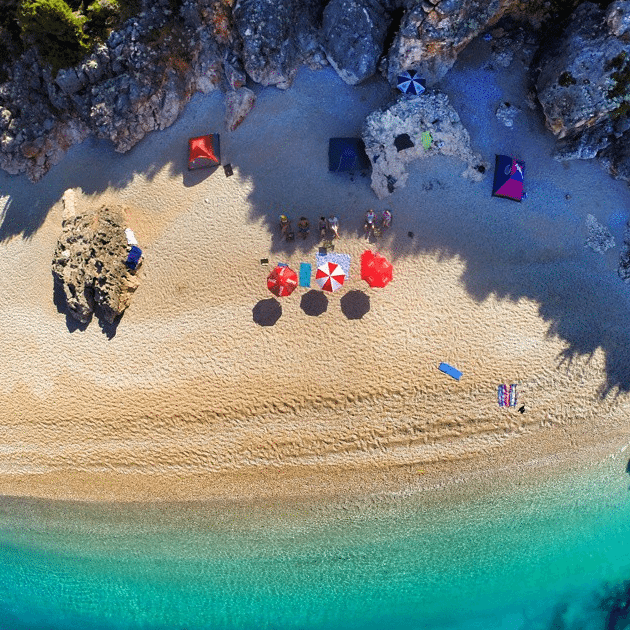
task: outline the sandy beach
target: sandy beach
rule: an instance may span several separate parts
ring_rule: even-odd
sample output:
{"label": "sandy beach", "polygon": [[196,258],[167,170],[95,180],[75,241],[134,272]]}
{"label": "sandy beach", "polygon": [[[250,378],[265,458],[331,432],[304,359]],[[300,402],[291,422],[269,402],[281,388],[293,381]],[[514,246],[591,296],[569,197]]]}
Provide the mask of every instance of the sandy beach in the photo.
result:
{"label": "sandy beach", "polygon": [[[510,68],[491,71],[484,67],[485,42],[472,43],[442,84],[470,133],[473,147],[492,165],[497,152],[525,159],[527,199],[520,204],[491,197],[492,172],[479,184],[461,178],[465,164],[443,156],[411,165],[408,186],[379,202],[366,179],[327,172],[328,137],[359,135],[365,115],[396,96],[384,81],[349,88],[331,71],[301,71],[291,90],[260,89],[255,109],[234,133],[225,131],[222,95],[196,96],[178,122],[163,132],[153,133],[124,156],[91,139],[75,149],[39,183],[0,173],[0,344],[4,364],[0,384],[0,494],[117,501],[270,497],[416,490],[475,475],[581,465],[610,455],[621,456],[627,443],[630,378],[629,288],[615,275],[623,226],[610,217],[630,214],[630,190],[591,161],[559,163],[549,157],[554,143],[538,112],[526,107],[523,65],[517,57]],[[55,295],[50,263],[61,228],[63,191],[74,188],[79,208],[119,202],[129,207],[128,221],[145,253],[140,286],[118,326],[78,325],[68,318]],[[342,229],[335,251],[352,256],[351,276],[340,291],[327,295],[327,311],[312,317],[302,308],[306,287],[281,300],[282,315],[273,326],[260,326],[257,315],[271,304],[265,278],[276,263],[316,262],[317,238],[287,244],[278,238],[278,214],[309,217],[312,227],[320,215],[338,214]],[[393,228],[372,247],[394,263],[394,281],[384,289],[371,289],[360,278],[359,257],[367,246],[362,234],[363,215],[368,208],[393,210]],[[185,172],[187,137],[211,131],[221,133],[223,161],[233,164],[234,175]],[[618,246],[603,256],[584,247],[586,214],[610,225]],[[360,319],[348,319],[343,299],[355,290],[369,297],[369,311]],[[497,405],[497,385],[515,383],[525,413]],[[493,112],[506,99],[523,108],[512,129],[502,126]],[[443,360],[463,371],[459,382],[436,369]]]}

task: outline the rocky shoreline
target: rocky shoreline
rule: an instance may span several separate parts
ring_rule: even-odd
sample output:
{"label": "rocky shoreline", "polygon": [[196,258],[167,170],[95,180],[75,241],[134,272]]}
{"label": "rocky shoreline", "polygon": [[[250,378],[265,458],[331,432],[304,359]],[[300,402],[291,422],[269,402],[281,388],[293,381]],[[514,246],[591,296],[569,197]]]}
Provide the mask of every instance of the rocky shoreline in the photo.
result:
{"label": "rocky shoreline", "polygon": [[[541,108],[548,128],[558,137],[555,158],[562,160],[598,158],[615,178],[630,180],[630,0],[580,4],[551,37],[545,36],[545,23],[554,18],[554,2],[524,3],[514,0],[479,2],[472,0],[358,0],[188,0],[174,4],[168,0],[143,1],[143,11],[126,22],[77,66],[59,71],[55,77],[32,48],[3,69],[7,78],[0,86],[0,168],[12,174],[24,173],[35,182],[60,160],[71,145],[82,142],[89,134],[112,141],[117,151],[126,152],[151,131],[171,126],[195,91],[206,93],[220,89],[226,93],[226,126],[233,131],[256,103],[247,82],[288,89],[301,64],[318,68],[330,64],[344,81],[353,86],[380,72],[394,86],[399,71],[415,68],[426,78],[429,87],[437,87],[462,50],[473,38],[482,34],[493,41],[498,64],[509,66],[515,51],[526,45],[532,50],[531,75],[532,106]],[[519,111],[497,111],[508,120]]]}

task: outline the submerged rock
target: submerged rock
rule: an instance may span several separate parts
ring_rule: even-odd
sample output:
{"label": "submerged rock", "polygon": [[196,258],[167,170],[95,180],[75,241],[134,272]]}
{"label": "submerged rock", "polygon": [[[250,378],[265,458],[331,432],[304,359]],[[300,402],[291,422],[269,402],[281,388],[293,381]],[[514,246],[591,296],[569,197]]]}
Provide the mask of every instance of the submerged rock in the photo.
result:
{"label": "submerged rock", "polygon": [[429,90],[420,97],[402,97],[391,106],[374,112],[367,117],[362,134],[368,156],[372,164],[372,187],[377,196],[381,199],[394,192],[396,188],[404,186],[408,177],[406,166],[409,162],[439,154],[458,157],[468,165],[462,176],[478,181],[484,178],[487,167],[480,155],[471,149],[469,133],[462,124],[458,114],[450,104],[447,95],[436,90]]}
{"label": "submerged rock", "polygon": [[56,282],[62,287],[70,315],[81,323],[89,322],[95,310],[107,323],[113,323],[129,305],[133,294],[139,284],[135,271],[130,270],[125,263],[130,249],[125,232],[125,208],[120,206],[102,206],[97,209],[76,213],[74,192],[70,190],[64,194],[64,208],[63,231],[58,240],[52,263],[52,272]]}

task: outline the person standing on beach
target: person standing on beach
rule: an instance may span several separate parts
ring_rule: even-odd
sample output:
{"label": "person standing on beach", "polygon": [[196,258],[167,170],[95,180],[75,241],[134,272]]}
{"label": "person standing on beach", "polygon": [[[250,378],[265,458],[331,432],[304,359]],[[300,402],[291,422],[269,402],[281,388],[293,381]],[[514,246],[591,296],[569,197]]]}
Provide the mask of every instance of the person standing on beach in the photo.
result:
{"label": "person standing on beach", "polygon": [[327,231],[327,224],[326,220],[324,216],[320,216],[318,227],[320,239],[324,239],[326,237]]}
{"label": "person standing on beach", "polygon": [[328,228],[333,234],[333,238],[339,238],[338,230],[339,222],[338,217],[334,215],[331,215],[328,220]]}

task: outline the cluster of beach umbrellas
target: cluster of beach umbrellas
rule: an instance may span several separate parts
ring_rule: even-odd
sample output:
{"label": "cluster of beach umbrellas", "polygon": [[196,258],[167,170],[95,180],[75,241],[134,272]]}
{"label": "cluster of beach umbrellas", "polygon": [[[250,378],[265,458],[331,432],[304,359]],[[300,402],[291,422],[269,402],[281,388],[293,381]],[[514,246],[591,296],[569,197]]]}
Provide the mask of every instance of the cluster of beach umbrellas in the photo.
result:
{"label": "cluster of beach umbrellas", "polygon": [[[367,282],[370,287],[384,287],[393,279],[393,265],[383,255],[367,250],[361,255],[361,279]],[[270,273],[267,280],[268,289],[276,296],[281,297],[290,295],[298,285],[298,274],[288,266],[278,265]],[[315,275],[315,282],[323,291],[334,292],[343,286],[346,275],[340,264],[333,262],[326,262],[317,268]]]}

